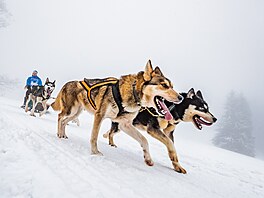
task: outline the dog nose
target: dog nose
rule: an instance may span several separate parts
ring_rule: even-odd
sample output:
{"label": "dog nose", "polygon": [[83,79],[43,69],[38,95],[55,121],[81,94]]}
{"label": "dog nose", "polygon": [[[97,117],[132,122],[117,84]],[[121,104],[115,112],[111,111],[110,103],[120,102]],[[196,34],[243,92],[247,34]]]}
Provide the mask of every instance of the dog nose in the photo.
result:
{"label": "dog nose", "polygon": [[216,122],[217,120],[218,119],[214,117],[213,120],[213,122]]}
{"label": "dog nose", "polygon": [[179,102],[182,102],[183,98],[183,96],[179,95],[178,98]]}

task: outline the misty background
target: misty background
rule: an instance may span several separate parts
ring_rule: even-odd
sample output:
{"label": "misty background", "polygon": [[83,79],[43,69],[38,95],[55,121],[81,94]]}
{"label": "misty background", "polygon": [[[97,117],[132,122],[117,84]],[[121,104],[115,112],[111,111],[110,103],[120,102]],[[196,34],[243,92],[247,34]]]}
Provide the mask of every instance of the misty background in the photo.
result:
{"label": "misty background", "polygon": [[[264,71],[264,0],[189,0],[181,1],[177,0],[127,1],[115,0],[109,1],[99,0],[44,0],[0,0],[6,9],[0,13],[0,17],[6,21],[6,25],[0,28],[0,75],[6,76],[10,79],[18,79],[21,83],[21,89],[17,90],[22,103],[24,94],[23,85],[34,69],[38,70],[43,82],[47,76],[52,81],[56,79],[57,85],[54,96],[67,81],[75,79],[92,78],[113,76],[118,77],[125,74],[134,73],[143,70],[148,59],[152,60],[153,66],[159,65],[164,74],[173,81],[175,89],[180,92],[187,91],[192,87],[196,89],[201,89],[205,99],[209,104],[211,112],[220,120],[228,93],[232,90],[243,94],[249,104],[252,116],[253,132],[255,139],[257,157],[264,159],[264,130],[262,126],[264,105],[263,101],[264,91]],[[204,128],[202,132],[197,132],[191,124],[177,126],[176,133],[190,133],[190,138],[200,140],[213,137],[218,123],[209,128]]]}

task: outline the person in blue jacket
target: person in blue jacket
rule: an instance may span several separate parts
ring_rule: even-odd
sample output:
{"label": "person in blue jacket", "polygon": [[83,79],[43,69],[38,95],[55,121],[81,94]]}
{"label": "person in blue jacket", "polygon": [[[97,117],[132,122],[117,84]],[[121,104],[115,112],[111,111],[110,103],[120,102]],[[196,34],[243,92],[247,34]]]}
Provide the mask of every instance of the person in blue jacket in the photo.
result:
{"label": "person in blue jacket", "polygon": [[30,93],[30,88],[33,86],[42,86],[42,82],[40,78],[38,76],[38,72],[39,71],[35,70],[32,72],[32,76],[28,77],[27,79],[25,88],[27,89],[26,94],[24,98],[24,102],[22,106],[21,107],[21,108],[25,108],[26,102]]}

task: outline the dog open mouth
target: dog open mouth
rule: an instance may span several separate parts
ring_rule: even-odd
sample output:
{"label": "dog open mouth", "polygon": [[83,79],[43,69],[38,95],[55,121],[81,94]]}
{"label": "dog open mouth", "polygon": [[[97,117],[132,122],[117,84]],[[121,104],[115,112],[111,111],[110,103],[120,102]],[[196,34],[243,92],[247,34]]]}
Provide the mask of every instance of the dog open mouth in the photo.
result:
{"label": "dog open mouth", "polygon": [[204,125],[209,126],[213,124],[209,122],[205,120],[205,119],[198,115],[194,115],[193,118],[193,120],[197,128],[200,130],[202,129],[202,125]]}
{"label": "dog open mouth", "polygon": [[155,96],[154,101],[158,111],[158,113],[165,117],[165,119],[169,121],[169,120],[173,119],[172,113],[171,115],[169,108],[166,105],[164,101],[166,100],[163,97],[159,96]]}
{"label": "dog open mouth", "polygon": [[52,89],[48,89],[47,92],[48,96],[50,96],[52,91],[50,90]]}

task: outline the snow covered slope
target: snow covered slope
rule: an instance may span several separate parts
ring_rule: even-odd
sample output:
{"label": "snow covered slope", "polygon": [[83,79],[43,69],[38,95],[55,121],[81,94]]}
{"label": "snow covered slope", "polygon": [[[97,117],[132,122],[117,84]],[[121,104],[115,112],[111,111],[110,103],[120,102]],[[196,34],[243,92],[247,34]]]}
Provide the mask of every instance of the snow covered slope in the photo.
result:
{"label": "snow covered slope", "polygon": [[217,148],[210,145],[200,143],[175,135],[175,144],[182,166],[189,172],[185,175],[174,172],[166,151],[165,146],[145,134],[149,141],[151,154],[155,163],[154,167],[148,167],[144,162],[141,149],[138,143],[123,133],[117,134],[115,138],[118,148],[109,147],[106,140],[101,135],[111,126],[108,120],[104,121],[100,134],[98,146],[105,156],[91,156],[89,140],[93,117],[86,112],[80,116],[81,126],[77,128],[76,124],[70,124],[66,129],[69,140],[60,139],[56,138],[57,118],[57,113],[52,111],[42,117],[32,117],[19,108],[21,101],[0,97],[0,198],[19,197],[53,197],[57,198],[80,197],[124,197],[128,198],[143,197],[170,197],[215,198],[219,197],[250,198],[264,198],[264,162],[259,160]]}

